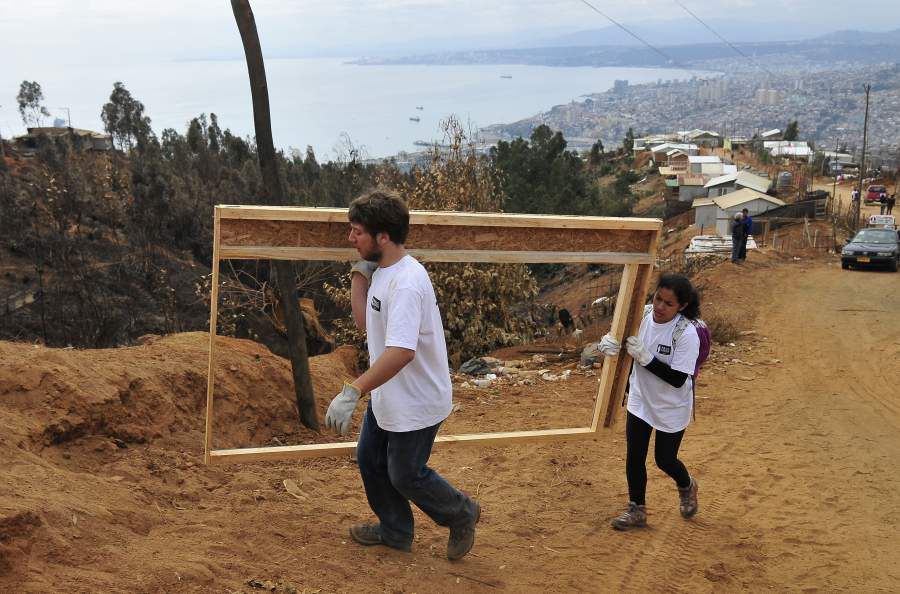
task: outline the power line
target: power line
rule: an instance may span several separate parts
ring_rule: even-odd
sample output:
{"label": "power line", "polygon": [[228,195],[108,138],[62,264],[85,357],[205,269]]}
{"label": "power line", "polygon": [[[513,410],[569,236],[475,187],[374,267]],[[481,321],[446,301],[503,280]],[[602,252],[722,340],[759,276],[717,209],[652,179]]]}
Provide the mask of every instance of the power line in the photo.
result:
{"label": "power line", "polygon": [[604,12],[586,0],[579,0],[584,4],[594,11],[602,16],[626,33],[657,54],[664,58],[666,61],[683,69],[689,71],[693,70],[685,65],[681,64],[661,50],[652,45]]}
{"label": "power line", "polygon": [[758,67],[774,78],[776,76],[760,63],[752,57],[727,40],[687,7],[678,0],[673,0],[675,3],[689,14],[708,30],[737,53],[751,61]]}

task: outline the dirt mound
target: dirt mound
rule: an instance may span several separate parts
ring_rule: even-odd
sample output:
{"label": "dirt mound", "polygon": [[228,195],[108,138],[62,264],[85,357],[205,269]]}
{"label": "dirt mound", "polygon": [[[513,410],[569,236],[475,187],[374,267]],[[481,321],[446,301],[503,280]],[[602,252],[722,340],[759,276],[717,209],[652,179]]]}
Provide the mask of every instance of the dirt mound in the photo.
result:
{"label": "dirt mound", "polygon": [[[177,487],[196,481],[189,470],[202,459],[206,399],[207,333],[191,333],[145,338],[140,346],[105,350],[50,349],[34,345],[0,342],[0,456],[5,460],[0,475],[0,578],[17,583],[29,557],[90,559],[102,553],[77,550],[82,531],[103,527],[102,543],[111,547],[124,542],[133,534],[146,534],[160,523],[159,503],[151,504],[144,487],[126,486],[156,477],[171,477]],[[219,337],[214,447],[225,447],[308,442],[322,437],[298,426],[289,362],[272,355],[261,344]],[[355,371],[356,350],[345,346],[334,353],[309,360],[321,418],[330,398]],[[181,497],[196,498],[194,487],[178,489]]]}

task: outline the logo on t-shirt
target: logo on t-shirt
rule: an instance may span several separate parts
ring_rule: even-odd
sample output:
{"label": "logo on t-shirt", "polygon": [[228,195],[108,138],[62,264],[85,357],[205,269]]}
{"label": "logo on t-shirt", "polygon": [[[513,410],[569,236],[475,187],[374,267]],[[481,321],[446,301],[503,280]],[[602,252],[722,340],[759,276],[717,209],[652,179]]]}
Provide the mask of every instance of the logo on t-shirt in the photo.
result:
{"label": "logo on t-shirt", "polygon": [[672,349],[670,345],[658,344],[657,349],[658,353],[662,355],[670,355]]}
{"label": "logo on t-shirt", "polygon": [[372,298],[371,304],[371,308],[376,311],[380,312],[381,310],[381,301],[374,296]]}

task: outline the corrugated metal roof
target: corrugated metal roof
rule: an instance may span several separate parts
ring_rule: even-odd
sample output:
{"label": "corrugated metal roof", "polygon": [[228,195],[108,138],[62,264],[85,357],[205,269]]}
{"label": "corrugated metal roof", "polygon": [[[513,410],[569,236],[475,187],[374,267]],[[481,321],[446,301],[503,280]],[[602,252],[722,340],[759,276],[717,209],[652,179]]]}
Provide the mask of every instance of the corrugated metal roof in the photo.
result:
{"label": "corrugated metal roof", "polygon": [[694,163],[720,163],[721,159],[717,156],[699,156],[695,155],[693,156],[689,156],[689,162],[693,164]]}
{"label": "corrugated metal roof", "polygon": [[711,205],[715,204],[714,199],[707,197],[699,197],[694,199],[692,203],[692,208],[696,208],[698,207]]}
{"label": "corrugated metal roof", "polygon": [[711,179],[705,186],[707,188],[725,184],[732,183],[761,192],[767,191],[771,185],[771,180],[746,171],[737,172],[724,175]]}
{"label": "corrugated metal roof", "polygon": [[784,206],[785,202],[763,193],[747,188],[746,188],[712,199],[719,208],[726,210],[754,200],[764,200],[777,206]]}

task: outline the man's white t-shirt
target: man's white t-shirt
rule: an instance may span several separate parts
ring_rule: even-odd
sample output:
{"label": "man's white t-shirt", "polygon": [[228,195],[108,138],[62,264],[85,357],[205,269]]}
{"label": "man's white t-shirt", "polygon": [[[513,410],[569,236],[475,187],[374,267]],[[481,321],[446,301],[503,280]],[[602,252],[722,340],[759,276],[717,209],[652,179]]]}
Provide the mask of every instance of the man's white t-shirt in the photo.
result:
{"label": "man's white t-shirt", "polygon": [[700,341],[693,324],[688,324],[679,338],[673,352],[672,337],[677,323],[682,314],[678,314],[670,321],[664,324],[657,324],[650,313],[643,318],[638,335],[645,347],[660,361],[667,364],[673,369],[690,375],[679,389],[674,387],[635,362],[631,375],[627,410],[660,431],[674,433],[685,429],[690,422],[693,403],[693,374],[699,353]]}
{"label": "man's white t-shirt", "polygon": [[375,270],[367,295],[366,326],[370,365],[374,364],[387,347],[399,347],[415,351],[415,358],[386,383],[371,392],[372,409],[379,426],[386,431],[405,432],[432,426],[442,421],[450,414],[452,403],[452,390],[444,332],[433,286],[425,268],[411,256],[407,255],[393,265]]}

